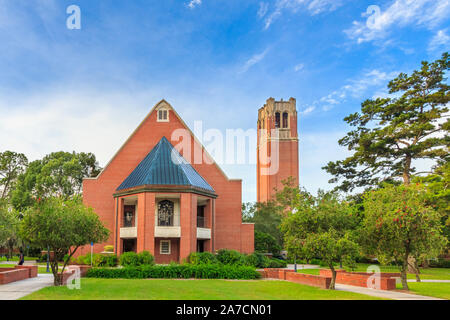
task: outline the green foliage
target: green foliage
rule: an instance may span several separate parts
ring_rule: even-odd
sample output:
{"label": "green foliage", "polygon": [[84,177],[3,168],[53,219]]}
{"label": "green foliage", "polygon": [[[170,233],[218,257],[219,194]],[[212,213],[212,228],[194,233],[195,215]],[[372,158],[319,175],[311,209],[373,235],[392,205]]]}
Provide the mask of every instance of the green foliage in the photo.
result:
{"label": "green foliage", "polygon": [[194,252],[189,255],[187,260],[189,264],[197,265],[210,264],[214,264],[218,263],[217,259],[215,255],[209,252],[204,252],[200,253]]}
{"label": "green foliage", "polygon": [[46,156],[41,160],[37,160],[30,163],[25,172],[18,176],[15,188],[12,192],[12,203],[15,208],[19,210],[23,210],[28,207],[33,206],[35,199],[53,197],[62,197],[66,199],[75,195],[81,194],[83,178],[95,176],[101,171],[94,155],[90,153],[81,153],[55,152]]}
{"label": "green foliage", "polygon": [[112,245],[108,245],[104,247],[104,251],[107,252],[114,252],[114,246]]}
{"label": "green foliage", "polygon": [[[352,264],[354,259],[358,254],[358,245],[353,239],[358,220],[354,215],[354,212],[350,204],[342,200],[334,193],[326,193],[319,191],[318,196],[314,197],[311,195],[303,194],[290,214],[283,219],[282,230],[285,235],[285,243],[290,256],[295,255],[302,259],[309,260],[315,258],[319,258],[328,265],[333,272],[334,270],[334,263],[344,261],[348,264]],[[334,274],[330,285],[330,289],[334,289],[335,278]]]}
{"label": "green foliage", "polygon": [[4,152],[0,152],[0,199],[9,199],[11,192],[15,185],[17,179],[19,175],[23,173],[28,164],[28,160],[24,154],[17,153],[10,151],[6,151]]}
{"label": "green foliage", "polygon": [[247,280],[258,279],[262,276],[253,268],[244,266],[234,266],[214,264],[207,264],[195,265],[188,264],[184,265],[154,266],[129,267],[112,269],[106,268],[93,268],[87,273],[87,277],[92,278],[125,279],[147,279],[151,278],[156,279],[189,279],[193,278],[200,279],[234,279]]}
{"label": "green foliage", "polygon": [[449,111],[450,91],[445,77],[450,67],[450,57],[448,53],[443,53],[442,58],[431,63],[423,62],[420,70],[415,71],[410,75],[402,73],[388,84],[388,88],[393,97],[370,99],[362,103],[361,113],[352,114],[344,119],[348,124],[356,128],[338,142],[355,153],[343,161],[331,162],[323,169],[335,177],[329,183],[341,182],[339,189],[346,191],[359,187],[377,186],[381,181],[390,180],[395,180],[402,176],[404,184],[409,184],[411,175],[416,171],[413,161],[419,159],[448,160],[450,120],[446,115]]}
{"label": "green foliage", "polygon": [[442,259],[435,259],[430,261],[429,266],[435,268],[450,268],[450,260]]}
{"label": "green foliage", "polygon": [[153,255],[149,254],[151,253],[147,251],[143,251],[139,253],[138,253],[137,257],[138,259],[139,265],[153,265],[154,263],[154,259]]}
{"label": "green foliage", "polygon": [[[107,240],[109,236],[109,230],[105,228],[99,217],[92,209],[85,206],[79,198],[64,200],[60,198],[50,198],[43,201],[37,202],[34,206],[30,208],[25,212],[20,228],[20,236],[28,243],[36,247],[47,248],[54,252],[54,256],[51,262],[53,273],[55,277],[55,285],[60,285],[61,278],[58,274],[58,261],[61,261],[66,254],[71,258],[79,247],[92,243],[101,243]],[[62,272],[66,265],[64,264]]]}
{"label": "green foliage", "polygon": [[268,253],[277,254],[281,251],[281,247],[277,242],[275,238],[271,235],[266,233],[255,231],[255,239],[254,237],[255,245],[255,251],[263,253]]}
{"label": "green foliage", "polygon": [[[116,267],[118,264],[118,259],[116,255],[112,255],[94,254],[92,256],[92,266],[95,267]],[[91,265],[91,255],[89,252],[88,254],[77,257],[78,258],[71,259],[71,262],[80,265]]]}
{"label": "green foliage", "polygon": [[260,253],[254,253],[250,255],[247,255],[245,258],[245,265],[250,266],[252,266],[258,268],[269,268],[270,264],[270,259],[264,255]]}
{"label": "green foliage", "polygon": [[239,251],[233,250],[222,249],[217,251],[217,256],[216,256],[219,263],[226,265],[240,266],[244,265],[244,257],[241,253],[237,252]]}
{"label": "green foliage", "polygon": [[135,267],[145,265],[153,265],[154,263],[154,258],[148,251],[144,251],[138,254],[134,252],[127,252],[123,253],[120,257],[120,265],[126,267]]}
{"label": "green foliage", "polygon": [[381,263],[387,263],[393,261],[401,268],[404,289],[408,288],[406,281],[406,274],[409,257],[433,258],[438,256],[447,243],[447,239],[442,234],[441,215],[427,203],[428,196],[426,190],[421,184],[405,186],[394,186],[388,185],[384,188],[365,193],[364,200],[365,216],[361,228],[361,243],[366,254],[376,256]]}

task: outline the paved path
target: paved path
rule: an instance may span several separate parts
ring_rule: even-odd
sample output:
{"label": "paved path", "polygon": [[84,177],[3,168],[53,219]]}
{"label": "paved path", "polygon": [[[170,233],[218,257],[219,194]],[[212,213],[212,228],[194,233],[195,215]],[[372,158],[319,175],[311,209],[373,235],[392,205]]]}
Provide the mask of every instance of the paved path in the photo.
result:
{"label": "paved path", "polygon": [[41,289],[45,287],[53,285],[53,275],[49,274],[39,274],[38,277],[24,280],[11,283],[4,285],[0,285],[0,300],[16,300]]}
{"label": "paved path", "polygon": [[[302,265],[298,264],[297,267],[298,270],[307,269],[317,269],[321,267],[318,265]],[[288,264],[286,269],[293,270],[295,269],[295,265],[293,264]]]}
{"label": "paved path", "polygon": [[366,288],[341,284],[336,284],[336,290],[347,291],[363,294],[376,297],[397,300],[445,300],[433,297],[410,294],[396,291],[380,290]]}

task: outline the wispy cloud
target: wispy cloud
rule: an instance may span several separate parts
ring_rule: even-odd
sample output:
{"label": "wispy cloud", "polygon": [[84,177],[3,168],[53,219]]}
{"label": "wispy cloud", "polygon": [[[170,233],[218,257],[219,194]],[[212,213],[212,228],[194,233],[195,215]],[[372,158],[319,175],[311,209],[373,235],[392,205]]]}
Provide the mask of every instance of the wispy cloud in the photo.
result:
{"label": "wispy cloud", "polygon": [[261,11],[263,5],[261,2],[258,14],[259,18],[264,18],[264,29],[267,29],[286,11],[295,13],[301,10],[305,10],[307,12],[311,15],[316,15],[325,12],[333,11],[337,8],[342,5],[342,0],[276,0],[273,10],[268,14],[269,11],[266,3],[264,6],[265,10]]}
{"label": "wispy cloud", "polygon": [[202,0],[191,0],[187,5],[189,8],[194,9],[196,7],[201,5],[202,4]]}
{"label": "wispy cloud", "polygon": [[269,47],[262,52],[258,54],[253,55],[250,59],[249,58],[241,69],[239,73],[243,73],[247,72],[250,68],[264,59],[267,54],[269,50]]}
{"label": "wispy cloud", "polygon": [[349,99],[360,99],[367,95],[369,90],[376,93],[371,95],[374,98],[380,96],[386,96],[386,92],[382,89],[386,86],[387,82],[391,80],[398,75],[398,72],[385,72],[375,69],[365,73],[364,75],[355,79],[351,79],[347,81],[347,84],[314,102],[312,106],[321,106],[322,111],[328,111],[339,105],[341,105]]}
{"label": "wispy cloud", "polygon": [[301,64],[297,64],[294,68],[295,73],[296,72],[300,71],[304,69],[304,65],[303,63],[299,63]]}
{"label": "wispy cloud", "polygon": [[268,11],[269,5],[269,4],[265,2],[261,2],[260,5],[259,9],[257,13],[258,17],[262,18],[263,17],[265,16]]}
{"label": "wispy cloud", "polygon": [[448,18],[450,11],[450,0],[395,0],[391,5],[384,9],[376,6],[367,8],[369,9],[361,15],[367,19],[363,21],[353,21],[352,27],[344,31],[348,37],[360,43],[384,39],[390,35],[394,27],[403,27],[412,25],[416,26],[420,26],[431,29],[436,27],[439,23]]}
{"label": "wispy cloud", "polygon": [[449,48],[450,46],[450,37],[447,33],[447,32],[446,28],[445,30],[440,30],[434,35],[429,44],[428,49],[429,52],[434,52],[440,50],[445,50]]}
{"label": "wispy cloud", "polygon": [[305,116],[313,112],[316,108],[315,106],[310,106],[300,111],[301,116],[302,115]]}

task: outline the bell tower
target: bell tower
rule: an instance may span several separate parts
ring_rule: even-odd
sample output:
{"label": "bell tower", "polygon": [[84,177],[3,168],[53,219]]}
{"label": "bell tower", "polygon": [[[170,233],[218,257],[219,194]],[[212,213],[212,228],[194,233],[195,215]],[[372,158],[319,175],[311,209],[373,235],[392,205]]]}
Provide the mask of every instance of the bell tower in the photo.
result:
{"label": "bell tower", "polygon": [[266,202],[272,198],[275,194],[275,190],[281,190],[283,187],[282,181],[292,177],[298,184],[299,180],[299,160],[298,137],[297,120],[296,99],[290,97],[289,101],[277,101],[273,98],[269,98],[264,106],[258,110],[258,116],[257,173],[257,202]]}

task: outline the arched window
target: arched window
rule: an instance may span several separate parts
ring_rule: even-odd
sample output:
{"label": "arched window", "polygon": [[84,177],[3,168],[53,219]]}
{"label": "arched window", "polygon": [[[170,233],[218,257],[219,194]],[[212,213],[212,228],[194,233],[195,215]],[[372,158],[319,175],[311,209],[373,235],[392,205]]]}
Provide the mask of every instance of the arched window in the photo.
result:
{"label": "arched window", "polygon": [[158,226],[173,226],[174,220],[174,203],[170,201],[166,200],[159,202],[158,207]]}
{"label": "arched window", "polygon": [[278,111],[275,115],[275,128],[280,128],[280,119],[281,121],[280,117],[280,113]]}
{"label": "arched window", "polygon": [[285,112],[283,114],[283,128],[288,128],[288,114],[289,113]]}

